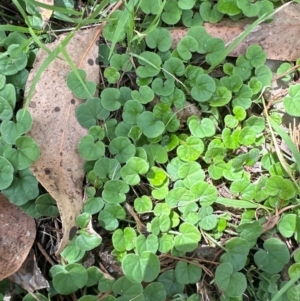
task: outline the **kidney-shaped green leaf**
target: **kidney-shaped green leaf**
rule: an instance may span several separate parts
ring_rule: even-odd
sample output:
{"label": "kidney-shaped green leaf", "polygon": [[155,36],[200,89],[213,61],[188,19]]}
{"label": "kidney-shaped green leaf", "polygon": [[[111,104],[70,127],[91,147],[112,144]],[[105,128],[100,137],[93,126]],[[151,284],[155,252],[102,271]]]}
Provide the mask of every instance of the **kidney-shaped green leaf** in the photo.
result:
{"label": "kidney-shaped green leaf", "polygon": [[203,206],[207,206],[213,204],[216,199],[218,195],[218,193],[216,187],[204,181],[198,181],[198,182],[194,184],[191,188],[191,192],[195,195],[195,199],[197,199],[200,203]]}
{"label": "kidney-shaped green leaf", "polygon": [[216,131],[216,130],[214,122],[212,120],[208,118],[202,118],[200,122],[200,120],[198,116],[193,116],[195,115],[188,117],[188,126],[193,136],[200,138],[209,137],[213,137]]}
{"label": "kidney-shaped green leaf", "polygon": [[213,78],[208,75],[204,74],[197,76],[196,83],[196,85],[192,88],[191,93],[192,97],[197,101],[203,103],[201,102],[205,102],[209,100],[216,89],[216,86],[214,81]]}
{"label": "kidney-shaped green leaf", "polygon": [[96,176],[102,179],[108,178],[113,180],[114,179],[119,179],[120,177],[120,172],[121,166],[119,162],[115,159],[114,158],[112,159],[105,157],[103,157],[96,161],[94,168],[94,173],[95,171]]}
{"label": "kidney-shaped green leaf", "polygon": [[196,265],[191,264],[193,263],[188,264],[188,263],[182,261],[178,261],[175,268],[175,275],[178,282],[184,284],[191,284],[196,283],[200,280],[202,273],[202,268]]}
{"label": "kidney-shaped green leaf", "polygon": [[56,291],[61,294],[64,295],[68,295],[74,292],[83,287],[84,287],[88,280],[88,275],[86,270],[83,266],[83,265],[76,263],[72,263],[64,267],[64,270],[59,272],[54,275],[53,280],[53,285]]}
{"label": "kidney-shaped green leaf", "polygon": [[145,300],[146,301],[165,301],[166,299],[166,292],[164,288],[163,284],[157,282],[153,282],[149,284],[148,284],[143,293]]}
{"label": "kidney-shaped green leaf", "polygon": [[96,90],[96,85],[94,82],[90,81],[86,82],[86,76],[87,76],[85,71],[81,69],[77,69],[77,74],[73,71],[70,72],[67,77],[67,84],[70,89],[77,98],[82,99],[87,99],[93,96]]}
{"label": "kidney-shaped green leaf", "polygon": [[123,181],[119,180],[110,180],[105,183],[103,193],[102,191],[102,196],[105,201],[109,203],[121,203],[125,201],[126,199],[126,194],[129,190],[129,188],[128,184]]}
{"label": "kidney-shaped green leaf", "polygon": [[81,126],[88,129],[92,126],[96,125],[98,120],[105,120],[109,115],[109,110],[107,110],[103,107],[101,103],[101,99],[96,97],[92,97],[94,98],[90,98],[84,103],[79,105],[76,110],[76,117]]}
{"label": "kidney-shaped green leaf", "polygon": [[12,165],[6,158],[2,157],[0,157],[0,190],[2,190],[8,188],[12,182],[14,177],[14,169]]}
{"label": "kidney-shaped green leaf", "polygon": [[137,157],[132,157],[127,161],[125,166],[122,167],[120,172],[121,174],[122,179],[129,185],[137,185],[140,181],[140,175],[146,174],[149,169],[149,165],[144,159]]}
{"label": "kidney-shaped green leaf", "polygon": [[293,236],[294,233],[297,233],[297,229],[300,222],[300,218],[295,214],[287,214],[281,218],[278,224],[278,229],[279,231],[283,236],[288,238]]}
{"label": "kidney-shaped green leaf", "polygon": [[247,286],[247,281],[245,275],[239,272],[234,272],[232,266],[229,262],[224,262],[226,263],[222,263],[217,267],[215,277],[216,283],[220,290],[225,291],[227,295],[234,298],[235,297],[241,297],[244,291],[246,290]]}
{"label": "kidney-shaped green leaf", "polygon": [[194,161],[198,159],[204,150],[204,145],[203,141],[199,138],[193,136],[186,138],[186,141],[182,141],[180,146],[177,149],[177,154],[179,158],[183,161]]}
{"label": "kidney-shaped green leaf", "polygon": [[155,138],[162,134],[165,130],[165,126],[163,122],[156,118],[152,112],[148,111],[146,111],[139,115],[138,119],[137,120],[137,124],[142,131],[145,136],[149,138]]}
{"label": "kidney-shaped green leaf", "polygon": [[134,156],[136,149],[135,147],[128,138],[124,137],[117,137],[111,141],[108,148],[111,154],[115,155],[115,157],[120,163],[124,163]]}
{"label": "kidney-shaped green leaf", "polygon": [[[132,283],[128,278],[124,276],[125,277],[121,277],[117,280],[116,280],[112,286],[112,291],[113,289],[114,294],[119,295],[118,300],[123,301],[128,300],[143,301],[144,299],[142,294],[143,292],[143,288],[142,284],[138,283]],[[112,301],[113,301],[118,299],[112,299]],[[108,300],[111,301],[111,299]]]}
{"label": "kidney-shaped green leaf", "polygon": [[140,283],[143,281],[150,282],[157,278],[160,270],[160,262],[157,256],[151,252],[143,252],[140,256],[135,254],[127,254],[122,261],[122,268],[126,277],[131,281],[135,283]]}
{"label": "kidney-shaped green leaf", "polygon": [[81,157],[86,160],[96,160],[100,158],[104,155],[105,151],[105,146],[103,142],[99,141],[95,142],[93,136],[91,135],[86,135],[81,138],[81,139],[78,145],[78,151]]}
{"label": "kidney-shaped green leaf", "polygon": [[283,104],[286,111],[289,115],[299,117],[300,115],[300,109],[299,105],[300,99],[300,85],[291,85],[289,88],[289,92],[287,96],[284,99],[284,100]]}
{"label": "kidney-shaped green leaf", "polygon": [[200,232],[199,231],[194,225],[187,223],[182,223],[179,228],[179,230],[180,234],[176,235],[174,239],[174,245],[177,250],[183,252],[190,252],[196,249],[197,246],[201,238]]}
{"label": "kidney-shaped green leaf", "polygon": [[296,192],[294,185],[292,181],[288,179],[284,179],[282,176],[274,175],[269,178],[266,183],[266,188],[269,194],[273,196],[277,196],[285,201],[294,197]]}
{"label": "kidney-shaped green leaf", "polygon": [[3,155],[9,160],[16,170],[23,170],[31,166],[34,161],[37,160],[40,155],[40,151],[38,146],[34,140],[32,138],[23,136],[16,139],[15,144],[17,148],[15,149],[11,148],[6,150],[5,151]]}
{"label": "kidney-shaped green leaf", "polygon": [[254,256],[254,260],[258,267],[267,273],[274,274],[282,271],[283,267],[289,262],[290,256],[287,246],[280,240],[276,238],[269,238],[264,242],[263,247],[264,245],[264,250],[260,250],[256,252]]}
{"label": "kidney-shaped green leaf", "polygon": [[169,31],[165,28],[155,28],[154,30],[149,33],[146,37],[146,42],[148,47],[153,49],[154,48],[158,48],[159,51],[164,52],[168,51],[170,48],[172,43],[172,39]]}
{"label": "kidney-shaped green leaf", "polygon": [[2,122],[1,127],[1,133],[3,137],[7,143],[13,144],[17,138],[28,131],[31,127],[32,123],[32,119],[30,114],[27,110],[23,109],[21,109],[17,112],[16,117],[16,122],[5,120]]}

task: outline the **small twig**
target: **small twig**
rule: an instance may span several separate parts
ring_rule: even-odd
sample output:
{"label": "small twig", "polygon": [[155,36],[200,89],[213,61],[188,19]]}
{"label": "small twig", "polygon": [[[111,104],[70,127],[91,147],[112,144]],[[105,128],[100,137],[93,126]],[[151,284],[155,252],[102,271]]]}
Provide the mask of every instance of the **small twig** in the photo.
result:
{"label": "small twig", "polygon": [[129,214],[132,216],[136,223],[139,231],[140,233],[144,233],[147,232],[147,228],[146,227],[140,220],[137,215],[132,208],[128,203],[125,203],[125,207]]}
{"label": "small twig", "polygon": [[271,216],[269,212],[268,211],[269,218],[265,224],[263,226],[263,232],[261,233],[264,233],[270,230],[276,226],[280,218],[282,213],[290,209],[292,209],[296,207],[300,206],[300,204],[296,204],[298,205],[292,205],[282,208],[279,212],[277,207],[275,208],[275,212],[276,212],[274,216]]}
{"label": "small twig", "polygon": [[61,242],[61,239],[59,233],[60,229],[59,227],[56,219],[54,219],[54,223],[56,232],[57,246],[59,246]]}
{"label": "small twig", "polygon": [[38,241],[37,244],[38,248],[46,259],[52,266],[56,264],[49,256],[42,246]]}
{"label": "small twig", "polygon": [[269,217],[267,221],[263,226],[262,234],[263,233],[264,233],[272,229],[277,223],[279,219],[278,207],[277,209],[277,207],[275,208],[276,214],[274,216],[270,216],[270,215],[269,213]]}
{"label": "small twig", "polygon": [[262,98],[262,102],[264,110],[264,112],[267,122],[271,136],[271,138],[274,144],[275,150],[280,162],[284,169],[298,188],[298,185],[295,179],[292,174],[290,167],[287,163],[283,156],[279,147],[276,141],[276,138],[273,130],[272,127],[270,119],[265,102],[263,95]]}
{"label": "small twig", "polygon": [[[211,264],[217,265],[218,263],[205,260],[195,258],[189,259],[189,258],[187,259],[183,257],[178,257],[167,254],[164,254],[159,256],[161,259],[161,257],[165,257],[173,259],[180,261],[182,261],[196,266],[202,268],[205,272],[207,274],[212,277],[214,276],[211,272],[211,271],[206,268],[205,265],[199,264],[198,261],[204,261]],[[195,262],[196,260],[197,262],[197,263]]]}
{"label": "small twig", "polygon": [[103,300],[105,298],[110,295],[110,292],[105,292],[107,293],[104,293],[100,295],[98,295],[99,301]]}
{"label": "small twig", "polygon": [[275,81],[287,75],[294,70],[300,67],[300,65],[296,65],[294,66],[285,72],[273,78],[272,81]]}
{"label": "small twig", "polygon": [[289,125],[289,131],[291,135],[291,138],[294,143],[296,146],[299,152],[300,138],[300,125],[296,126],[296,121],[294,117],[293,122],[293,127],[290,122]]}
{"label": "small twig", "polygon": [[99,264],[100,270],[104,272],[105,273],[109,274],[109,273],[105,267],[100,261]]}

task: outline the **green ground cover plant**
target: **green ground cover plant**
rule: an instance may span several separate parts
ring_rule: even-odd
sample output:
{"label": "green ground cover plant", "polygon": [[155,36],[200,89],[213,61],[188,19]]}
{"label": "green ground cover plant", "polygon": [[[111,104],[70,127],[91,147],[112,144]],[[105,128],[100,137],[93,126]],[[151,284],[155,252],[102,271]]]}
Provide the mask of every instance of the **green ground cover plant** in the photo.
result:
{"label": "green ground cover plant", "polygon": [[[2,30],[1,43],[3,50],[0,56],[1,82],[0,98],[1,98],[1,174],[1,190],[3,194],[9,198],[12,203],[19,205],[23,205],[32,199],[36,198],[39,194],[38,183],[34,176],[30,172],[29,168],[34,161],[38,158],[40,153],[39,148],[32,138],[23,136],[31,127],[32,123],[32,118],[27,110],[18,107],[18,102],[20,99],[20,94],[25,85],[28,74],[26,67],[30,67],[33,61],[34,49],[30,46],[30,42],[23,33],[13,32],[7,35]],[[25,197],[21,199],[18,197],[21,193]],[[17,110],[16,114],[13,113]]]}
{"label": "green ground cover plant", "polygon": [[[200,24],[204,21],[216,22],[225,16],[237,20],[242,17],[259,17],[258,22],[267,19],[279,3],[275,1],[219,1],[211,3],[206,1],[191,1],[129,0],[122,9],[114,12],[103,29],[104,42],[99,45],[100,53],[99,61],[104,80],[101,84],[88,81],[84,70],[74,70],[67,76],[67,84],[75,96],[83,100],[76,110],[76,116],[80,125],[89,131],[78,144],[78,152],[85,161],[86,182],[83,212],[76,219],[78,230],[72,241],[61,254],[62,260],[48,269],[51,288],[35,295],[41,301],[60,297],[83,301],[145,300],[149,301],[182,300],[299,300],[299,180],[300,161],[297,146],[281,126],[282,118],[278,111],[271,110],[273,98],[268,98],[266,92],[272,84],[273,75],[266,63],[266,55],[259,45],[250,45],[244,54],[235,59],[226,57],[230,52],[221,39],[211,37]],[[12,202],[26,209],[26,204],[34,207],[39,216],[57,216],[58,212],[53,199],[47,194],[40,195],[37,180],[31,175],[29,167],[39,155],[39,150],[32,138],[22,135],[30,129],[32,121],[29,112],[15,104],[24,87],[28,72],[23,68],[31,66],[30,55],[35,51],[34,42],[22,33],[4,33],[10,29],[3,29],[2,52],[0,56],[1,152],[1,191]],[[286,95],[282,100],[285,113],[299,118],[299,84],[291,84]],[[191,28],[173,50],[169,27],[179,23]],[[294,76],[292,66],[284,63],[276,71],[289,81]],[[291,152],[286,155],[279,147],[278,138],[286,143]],[[0,292],[4,295],[8,282],[2,281],[0,285]],[[25,203],[19,203],[19,194],[26,194]],[[105,267],[104,255],[108,253],[111,259]],[[22,300],[33,300],[33,296],[27,293]],[[41,20],[36,20],[33,27],[41,28]],[[213,72],[218,66],[221,75],[216,77]],[[95,257],[93,264],[87,263],[89,257]],[[27,9],[27,13],[34,16],[35,12]],[[94,95],[98,85],[100,95]]]}

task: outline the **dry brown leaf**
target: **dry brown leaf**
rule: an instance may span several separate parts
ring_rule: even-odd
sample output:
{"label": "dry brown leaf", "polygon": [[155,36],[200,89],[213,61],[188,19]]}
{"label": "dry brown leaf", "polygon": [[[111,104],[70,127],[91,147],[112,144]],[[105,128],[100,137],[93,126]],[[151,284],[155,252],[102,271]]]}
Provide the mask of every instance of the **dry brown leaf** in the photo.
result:
{"label": "dry brown leaf", "polygon": [[[66,84],[66,78],[70,70],[68,63],[64,60],[56,58],[48,67],[44,72],[39,80],[29,106],[29,110],[33,118],[33,126],[29,134],[38,144],[41,150],[41,156],[33,165],[31,169],[38,180],[57,202],[61,218],[63,229],[63,237],[56,254],[60,253],[76,233],[75,218],[80,214],[82,207],[82,188],[84,176],[84,161],[80,157],[77,150],[77,146],[81,137],[87,133],[87,130],[82,128],[77,121],[75,115],[76,107],[82,102],[73,96]],[[88,54],[84,58],[81,68],[86,71],[88,80],[99,82],[99,68],[96,62],[98,55],[98,48],[95,42],[89,49],[88,46],[93,40],[99,29],[95,28],[82,31],[78,31],[66,48],[66,49],[76,66],[79,66],[83,58],[83,53],[88,49]],[[27,88],[29,88],[36,73],[43,61],[46,59],[47,55],[44,51],[40,50],[37,56],[33,69],[30,73],[27,83]],[[53,50],[66,35],[63,35],[53,43],[46,46]]]}
{"label": "dry brown leaf", "polygon": [[6,197],[0,194],[0,205],[1,209],[0,216],[0,281],[8,277],[14,273],[19,269],[26,258],[34,242],[36,233],[36,226],[33,218],[30,218],[27,214],[22,211],[15,205],[10,203]]}
{"label": "dry brown leaf", "polygon": [[19,270],[9,277],[10,280],[19,285],[27,291],[33,293],[33,292],[44,288],[48,288],[49,284],[47,280],[45,279],[37,265],[36,258],[33,251],[32,249],[24,262],[23,262],[22,266],[18,269]]}
{"label": "dry brown leaf", "polygon": [[[229,54],[235,57],[245,54],[246,48],[252,44],[257,44],[261,46],[266,53],[268,59],[294,61],[300,58],[300,41],[299,37],[300,27],[300,4],[290,4],[277,11],[272,22],[258,25],[235,50]],[[204,23],[207,32],[214,37],[222,38],[227,43],[231,42],[249,26],[253,20],[249,19],[243,19],[236,22],[228,19],[225,19],[216,24]],[[173,42],[173,47],[174,49],[183,36],[185,36],[188,29],[183,29],[182,28],[171,30]]]}
{"label": "dry brown leaf", "polygon": [[187,101],[186,100],[184,108],[179,110],[177,109],[173,109],[173,111],[175,111],[178,118],[181,122],[186,122],[190,116],[195,115],[199,117],[201,116],[201,111],[198,107],[198,106],[194,104]]}
{"label": "dry brown leaf", "polygon": [[[43,28],[44,28],[46,24],[49,20],[51,17],[53,12],[52,10],[41,7],[39,7],[39,11],[41,15],[43,22]],[[37,0],[38,2],[49,5],[53,6],[54,4],[54,0]]]}
{"label": "dry brown leaf", "polygon": [[[178,118],[181,122],[186,122],[189,117],[193,115],[199,116],[200,117],[201,116],[201,112],[197,105],[194,104],[189,102],[190,101],[186,101],[183,109],[178,109],[174,107],[173,110],[174,114],[175,112]],[[151,101],[150,105],[148,108],[148,110],[152,110],[154,106],[160,102],[160,99],[156,97],[153,101]]]}

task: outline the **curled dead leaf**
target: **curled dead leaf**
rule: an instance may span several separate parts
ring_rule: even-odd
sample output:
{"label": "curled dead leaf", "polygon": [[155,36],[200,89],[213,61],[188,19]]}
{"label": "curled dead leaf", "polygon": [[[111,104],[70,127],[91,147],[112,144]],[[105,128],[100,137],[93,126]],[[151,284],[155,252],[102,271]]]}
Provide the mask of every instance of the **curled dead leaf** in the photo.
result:
{"label": "curled dead leaf", "polygon": [[6,197],[0,194],[0,205],[1,209],[0,216],[0,281],[8,277],[17,271],[18,271],[22,264],[25,260],[34,242],[36,233],[36,226],[33,218],[30,217],[15,205],[10,203]]}

